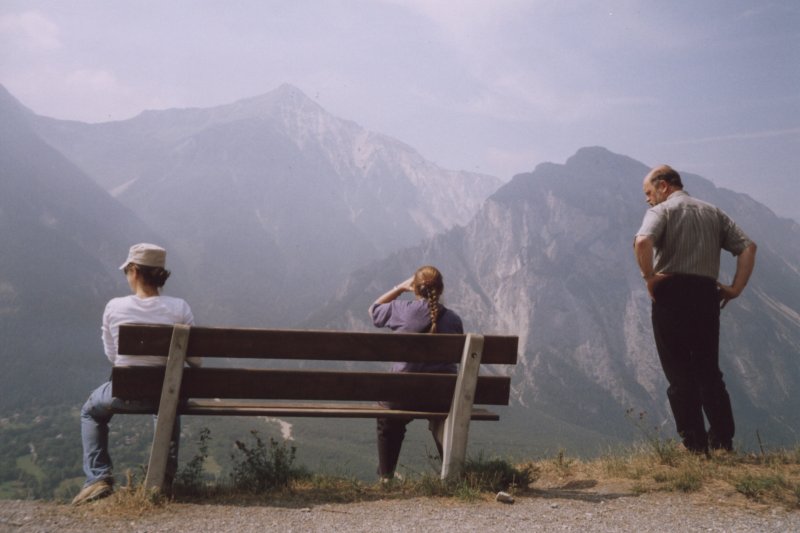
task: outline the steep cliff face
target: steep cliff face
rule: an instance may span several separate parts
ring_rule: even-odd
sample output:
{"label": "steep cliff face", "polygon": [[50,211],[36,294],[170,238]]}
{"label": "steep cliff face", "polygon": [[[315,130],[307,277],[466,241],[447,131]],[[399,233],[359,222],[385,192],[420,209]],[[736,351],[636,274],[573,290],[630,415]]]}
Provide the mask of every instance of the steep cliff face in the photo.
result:
{"label": "steep cliff face", "polygon": [[466,223],[501,182],[495,177],[440,169],[399,141],[361,129],[357,124],[332,116],[292,86],[285,85],[268,94],[217,108],[150,111],[128,121],[93,125],[39,118],[36,123],[40,134],[175,245],[174,255],[184,259],[188,275],[205,289],[197,298],[198,315],[207,320],[255,324],[289,325],[307,315],[353,268],[458,224]]}
{"label": "steep cliff face", "polygon": [[558,413],[567,419],[600,430],[604,416],[624,413],[628,407],[641,408],[663,416],[662,379],[649,332],[649,306],[632,259],[631,242],[643,209],[639,182],[647,170],[644,165],[622,157],[615,157],[601,149],[583,149],[564,165],[541,165],[533,174],[521,175],[495,194],[464,232],[465,258],[476,258],[470,282],[450,293],[449,298],[460,305],[466,302],[465,314],[475,323],[492,330],[518,333],[525,351],[515,375],[515,396],[520,405],[536,405],[547,412]]}
{"label": "steep cliff face", "polygon": [[118,269],[131,242],[156,239],[153,231],[130,211],[115,200],[64,157],[38,137],[31,126],[33,114],[23,107],[0,86],[0,367],[0,411],[12,406],[35,405],[82,396],[108,374],[108,369],[102,365],[102,349],[99,338],[100,320],[106,300],[127,291],[127,284]]}
{"label": "steep cliff face", "polygon": [[[649,299],[633,257],[632,240],[647,207],[640,189],[646,166],[601,148],[584,148],[562,165],[542,164],[532,173],[519,175],[490,198],[468,226],[455,229],[361,271],[340,293],[341,303],[366,308],[370,300],[424,263],[434,263],[445,273],[446,299],[463,316],[468,330],[517,334],[521,341],[520,361],[513,373],[513,393],[519,413],[531,408],[604,435],[620,435],[633,430],[625,410],[646,411],[650,422],[672,428],[665,393],[665,383],[652,339]],[[792,443],[800,422],[798,398],[790,392],[800,386],[800,321],[800,276],[795,265],[800,264],[798,225],[775,215],[748,197],[720,189],[698,176],[684,175],[687,192],[723,207],[759,244],[758,267],[746,292],[722,312],[721,358],[737,416],[740,443],[753,445],[756,430],[772,442]],[[336,313],[329,307],[316,318],[367,328],[366,314]],[[734,259],[726,257],[722,277],[730,279]]]}

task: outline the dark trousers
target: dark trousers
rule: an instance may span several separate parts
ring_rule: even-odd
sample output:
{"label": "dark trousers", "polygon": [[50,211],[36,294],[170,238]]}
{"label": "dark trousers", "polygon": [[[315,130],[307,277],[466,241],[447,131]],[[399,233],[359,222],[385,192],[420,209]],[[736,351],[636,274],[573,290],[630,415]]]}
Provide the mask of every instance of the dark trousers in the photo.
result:
{"label": "dark trousers", "polygon": [[[735,429],[730,400],[719,366],[719,343],[720,315],[718,291],[714,280],[697,276],[674,275],[660,282],[655,289],[655,301],[652,307],[652,321],[656,346],[664,373],[669,384],[667,394],[678,432],[687,448],[696,452],[706,452],[709,445],[713,448],[731,449]],[[703,413],[708,418],[709,428],[706,432]]]}
{"label": "dark trousers", "polygon": [[[393,476],[399,459],[399,455],[406,431],[406,426],[413,420],[409,418],[377,418],[377,438],[379,462],[378,473],[380,477],[389,478]],[[429,420],[429,428],[433,436],[440,458],[443,458],[443,447],[439,437],[439,428],[444,421]]]}

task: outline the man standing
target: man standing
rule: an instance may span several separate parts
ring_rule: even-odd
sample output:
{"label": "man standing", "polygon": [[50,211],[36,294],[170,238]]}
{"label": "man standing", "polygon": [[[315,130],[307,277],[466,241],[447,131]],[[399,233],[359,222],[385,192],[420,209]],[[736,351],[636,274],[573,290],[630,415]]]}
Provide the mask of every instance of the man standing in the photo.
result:
{"label": "man standing", "polygon": [[[730,400],[719,366],[719,344],[720,310],[732,299],[738,297],[746,286],[755,264],[756,245],[723,211],[712,205],[690,197],[685,191],[679,174],[669,166],[663,165],[651,170],[644,179],[643,188],[649,208],[634,241],[635,256],[652,300],[652,321],[655,341],[661,364],[669,385],[667,394],[678,432],[686,448],[696,453],[706,453],[709,448],[731,450],[734,431],[734,423]],[[736,272],[731,286],[718,283],[720,255],[723,248],[737,257]],[[703,415],[704,411],[710,425],[707,432]]]}

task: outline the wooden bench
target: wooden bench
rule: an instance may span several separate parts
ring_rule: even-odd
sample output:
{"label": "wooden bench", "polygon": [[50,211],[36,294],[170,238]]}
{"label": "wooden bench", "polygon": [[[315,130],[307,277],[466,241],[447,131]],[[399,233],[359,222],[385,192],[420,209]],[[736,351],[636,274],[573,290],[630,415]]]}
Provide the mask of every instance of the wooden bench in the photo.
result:
{"label": "wooden bench", "polygon": [[[499,420],[499,415],[473,405],[509,405],[510,377],[479,375],[480,364],[514,365],[517,360],[518,337],[507,336],[377,333],[293,330],[243,329],[150,325],[122,325],[119,336],[119,353],[130,355],[158,355],[167,357],[166,367],[139,366],[114,367],[112,373],[113,396],[123,399],[151,401],[158,405],[158,416],[145,483],[146,488],[162,490],[171,432],[176,415],[237,415],[299,417],[340,417],[359,418],[404,417],[444,420],[442,480],[457,475],[465,459],[470,420]],[[401,373],[352,370],[347,362],[436,362],[459,363],[459,374]],[[325,369],[277,369],[249,368],[238,359],[259,359],[289,361],[325,361]],[[449,411],[390,410],[375,403],[410,401],[450,405]],[[204,357],[203,368],[194,368],[183,365],[187,357]],[[213,358],[225,359],[224,366],[214,366]]]}

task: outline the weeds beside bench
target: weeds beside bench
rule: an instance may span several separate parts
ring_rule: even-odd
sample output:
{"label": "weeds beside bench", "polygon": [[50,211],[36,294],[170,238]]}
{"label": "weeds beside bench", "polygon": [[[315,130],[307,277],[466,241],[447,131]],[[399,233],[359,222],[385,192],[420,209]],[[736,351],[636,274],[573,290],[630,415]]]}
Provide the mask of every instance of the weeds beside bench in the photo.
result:
{"label": "weeds beside bench", "polygon": [[[146,400],[158,403],[158,416],[145,483],[147,489],[162,489],[171,432],[176,415],[207,415],[368,418],[393,417],[444,419],[442,479],[458,474],[465,459],[470,420],[500,420],[497,414],[473,405],[509,405],[510,379],[507,375],[478,375],[481,364],[514,365],[517,361],[518,337],[481,335],[372,333],[148,325],[122,325],[119,336],[119,353],[130,355],[158,355],[167,357],[166,367],[133,366],[112,368],[112,392],[115,397],[128,400]],[[459,363],[459,374],[405,373],[351,370],[352,362],[436,362]],[[305,369],[247,368],[241,359],[306,362],[325,361],[326,369]],[[391,410],[375,403],[409,401],[435,404],[450,403],[450,411]],[[203,368],[184,367],[186,357],[203,357]],[[212,358],[225,359],[224,366],[212,367]]]}

